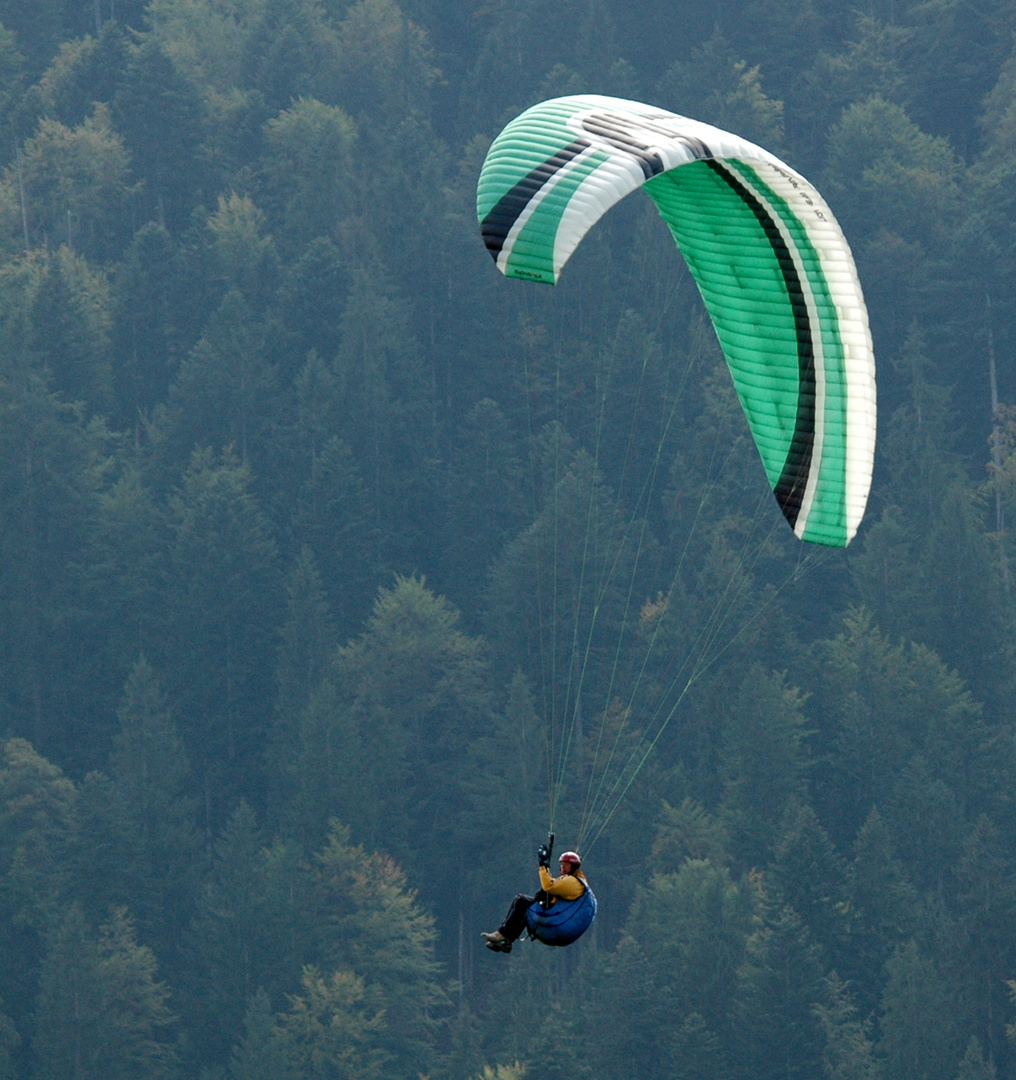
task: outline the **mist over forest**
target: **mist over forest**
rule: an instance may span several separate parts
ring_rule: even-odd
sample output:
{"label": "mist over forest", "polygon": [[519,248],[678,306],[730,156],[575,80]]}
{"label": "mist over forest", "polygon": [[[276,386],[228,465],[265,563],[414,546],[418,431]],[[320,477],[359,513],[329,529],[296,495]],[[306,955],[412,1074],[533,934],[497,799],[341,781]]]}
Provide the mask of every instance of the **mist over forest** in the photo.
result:
{"label": "mist over forest", "polygon": [[[552,1070],[582,1080],[1015,1080],[1016,1068],[1016,52],[1016,6],[996,0],[639,0],[0,0],[0,1080],[530,1080]],[[553,288],[503,278],[476,225],[476,178],[492,140],[521,110],[550,97],[590,93],[637,99],[732,131],[773,151],[816,185],[844,228],[868,304],[878,377],[878,441],[868,514],[846,550],[800,543],[776,506],[697,287],[651,201],[635,192],[592,229]],[[600,910],[590,932],[565,950],[520,941],[508,957],[482,947],[515,892],[537,889],[536,849],[553,822],[559,850],[578,846]]]}

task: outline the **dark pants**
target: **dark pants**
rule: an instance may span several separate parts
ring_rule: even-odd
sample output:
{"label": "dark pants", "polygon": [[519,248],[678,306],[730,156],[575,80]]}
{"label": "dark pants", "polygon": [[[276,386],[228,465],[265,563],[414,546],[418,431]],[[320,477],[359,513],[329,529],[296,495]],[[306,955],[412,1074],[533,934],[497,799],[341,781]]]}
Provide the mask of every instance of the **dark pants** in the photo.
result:
{"label": "dark pants", "polygon": [[526,929],[528,909],[535,903],[539,903],[547,899],[547,895],[541,888],[534,897],[523,894],[517,894],[511,904],[507,914],[498,930],[506,940],[512,942],[516,941]]}

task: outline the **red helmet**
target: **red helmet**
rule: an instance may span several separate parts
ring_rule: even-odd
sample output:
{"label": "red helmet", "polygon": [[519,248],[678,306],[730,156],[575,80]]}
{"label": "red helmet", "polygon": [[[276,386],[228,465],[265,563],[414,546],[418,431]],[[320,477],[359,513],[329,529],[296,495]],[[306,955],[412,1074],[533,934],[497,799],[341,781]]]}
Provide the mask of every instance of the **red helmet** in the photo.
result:
{"label": "red helmet", "polygon": [[567,864],[575,868],[581,867],[581,860],[578,854],[573,851],[566,851],[560,855],[559,860],[563,867],[566,863]]}

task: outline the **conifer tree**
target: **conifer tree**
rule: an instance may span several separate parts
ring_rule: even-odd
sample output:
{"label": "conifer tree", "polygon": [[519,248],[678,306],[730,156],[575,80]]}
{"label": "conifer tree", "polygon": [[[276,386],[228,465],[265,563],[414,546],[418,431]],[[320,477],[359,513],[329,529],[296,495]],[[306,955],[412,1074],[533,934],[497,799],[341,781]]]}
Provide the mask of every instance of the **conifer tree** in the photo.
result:
{"label": "conifer tree", "polygon": [[0,1080],[16,1080],[15,1061],[15,1056],[21,1044],[21,1038],[11,1018],[4,1012],[2,999],[0,1001]]}
{"label": "conifer tree", "polygon": [[98,946],[79,906],[73,904],[55,926],[41,971],[38,1001],[35,1018],[36,1037],[33,1041],[33,1054],[39,1080],[58,1080],[68,1076],[80,1078],[96,1075],[97,1062],[93,1043],[101,1018],[102,987],[99,970],[100,960]]}
{"label": "conifer tree", "polygon": [[[0,24],[0,86],[0,123],[9,124],[11,115],[20,103],[23,89],[25,58],[19,50],[17,37],[11,28]],[[5,12],[1,17],[8,18]]]}
{"label": "conifer tree", "polygon": [[756,665],[746,674],[730,707],[725,723],[721,767],[725,787],[720,811],[730,829],[733,848],[751,865],[760,865],[765,861],[776,839],[776,826],[789,801],[804,794],[808,764],[807,731],[801,692],[786,683],[785,677],[778,673],[769,674]]}
{"label": "conifer tree", "polygon": [[[336,703],[330,726],[327,715],[316,714],[323,735],[336,730],[329,786],[340,802],[330,813],[348,821],[357,836],[378,847],[389,841],[400,862],[412,870],[428,900],[458,873],[464,786],[469,770],[469,747],[487,723],[489,705],[482,642],[462,631],[460,613],[418,577],[397,578],[392,588],[381,589],[364,633],[340,650],[331,678]],[[358,745],[356,756],[342,756],[339,746],[351,751]],[[365,789],[373,793],[366,801],[358,796]],[[328,818],[314,823],[319,830]]]}
{"label": "conifer tree", "polygon": [[174,273],[174,245],[167,230],[156,222],[148,222],[133,236],[113,285],[113,310],[112,347],[116,357],[115,386],[118,419],[134,431],[137,439],[146,420],[151,417],[156,405],[164,400],[175,369],[179,333],[175,325],[174,294],[180,291]]}
{"label": "conifer tree", "polygon": [[845,982],[834,972],[827,977],[828,999],[815,1006],[815,1014],[820,1025],[824,1041],[823,1060],[823,1076],[830,1080],[876,1080],[879,1074],[869,1023],[861,1018]]}
{"label": "conifer tree", "polygon": [[[269,939],[282,931],[267,903],[263,853],[264,839],[251,806],[241,801],[215,841],[214,860],[197,900],[193,922],[186,936],[184,950],[189,962],[186,967],[186,1008],[190,1028],[195,1034],[202,1056],[214,1059],[223,1057],[230,1045],[237,1045],[242,1037],[244,1009],[252,1006],[255,995],[268,985],[274,990],[289,986],[284,974],[271,969]],[[291,888],[298,889],[298,880],[292,880]]]}
{"label": "conifer tree", "polygon": [[120,729],[114,738],[109,767],[116,800],[121,804],[125,834],[121,839],[133,857],[125,870],[124,895],[147,940],[163,942],[166,956],[171,954],[191,913],[201,860],[201,843],[196,827],[197,805],[189,763],[166,699],[152,666],[141,656],[126,682],[118,714]]}
{"label": "conifer tree", "polygon": [[164,590],[169,541],[165,508],[159,504],[137,461],[123,461],[119,472],[99,494],[97,510],[84,557],[89,569],[83,588],[85,602],[96,615],[103,667],[106,678],[118,680],[110,695],[119,694],[138,656],[163,656],[166,621]]}
{"label": "conifer tree", "polygon": [[262,171],[262,199],[269,214],[281,227],[279,234],[287,249],[303,252],[312,244],[324,245],[336,231],[339,222],[354,211],[353,154],[357,133],[356,127],[344,110],[309,97],[301,97],[266,124]]}
{"label": "conifer tree", "polygon": [[366,115],[375,121],[394,120],[407,113],[429,113],[428,89],[438,73],[432,63],[425,33],[404,15],[395,0],[360,0],[351,5],[338,29],[342,49],[343,73],[343,100],[348,101],[354,116]]}
{"label": "conifer tree", "polygon": [[120,23],[104,26],[104,31],[97,35],[90,34],[70,41],[64,41],[37,86],[47,116],[69,126],[81,124],[96,102],[110,103],[122,78],[129,54],[128,39]]}
{"label": "conifer tree", "polygon": [[274,801],[278,809],[291,800],[299,788],[296,772],[300,758],[300,726],[302,717],[325,675],[336,644],[336,636],[329,608],[311,549],[305,545],[295,560],[287,582],[287,618],[281,627],[276,674],[277,690],[276,713],[267,750],[269,776],[275,792]]}
{"label": "conifer tree", "polygon": [[978,1052],[984,1051],[991,1060],[1002,1061],[1006,1056],[1005,1033],[1001,1019],[1006,1013],[1006,980],[1014,962],[1011,928],[1016,911],[1016,884],[999,829],[987,815],[980,815],[965,840],[961,859],[955,871],[957,890],[955,910],[956,920],[953,946],[963,957],[963,992],[977,1021]]}
{"label": "conifer tree", "polygon": [[204,785],[205,805],[215,818],[241,793],[255,793],[260,789],[263,743],[271,708],[272,658],[279,597],[275,545],[270,526],[250,489],[250,471],[229,451],[219,457],[209,451],[196,451],[179,490],[171,499],[173,533],[167,601],[169,629],[166,658],[175,679],[169,691],[176,705],[178,721],[188,753]]}
{"label": "conifer tree", "polygon": [[662,1041],[665,1047],[667,1075],[676,1080],[729,1080],[731,1075],[728,1054],[720,1037],[707,1027],[701,1016],[695,1012],[686,1016],[676,1030],[668,1031]]}
{"label": "conifer tree", "polygon": [[242,39],[239,74],[243,86],[255,90],[273,114],[288,107],[300,97],[313,97],[326,102],[335,101],[339,69],[339,47],[332,21],[326,17],[324,6],[311,0],[269,0],[256,10],[246,22]]}
{"label": "conifer tree", "polygon": [[963,1047],[964,1017],[955,996],[955,988],[932,955],[912,939],[898,947],[886,965],[887,980],[882,997],[878,1048],[885,1072],[902,1080],[953,1080]]}
{"label": "conifer tree", "polygon": [[738,972],[738,982],[732,999],[730,1020],[738,1069],[747,1074],[766,1080],[815,1077],[821,1074],[821,1044],[816,1006],[828,1005],[828,989],[816,946],[796,913],[766,887],[760,875],[755,880],[755,928],[745,944],[745,959]]}
{"label": "conifer tree", "polygon": [[[462,816],[462,826],[470,835],[465,845],[470,853],[469,861],[487,866],[492,880],[522,881],[532,874],[531,858],[519,847],[518,838],[532,834],[538,823],[542,824],[545,807],[548,771],[546,729],[536,713],[530,685],[521,673],[516,673],[508,687],[503,711],[494,717],[488,731],[473,738],[469,748],[469,767],[462,786],[470,808]],[[484,911],[483,922],[500,917],[500,897],[495,905],[486,888],[481,888],[474,901]]]}
{"label": "conifer tree", "polygon": [[997,1070],[991,1058],[986,1058],[980,1043],[975,1035],[971,1037],[963,1057],[960,1062],[956,1080],[996,1080]]}
{"label": "conifer tree", "polygon": [[133,175],[145,184],[139,193],[145,219],[154,220],[164,227],[175,229],[183,225],[192,206],[193,191],[201,185],[193,183],[201,176],[201,164],[198,153],[206,105],[194,86],[177,67],[158,34],[148,34],[131,50],[131,57],[112,104],[112,114],[130,156]]}
{"label": "conifer tree", "polygon": [[745,957],[745,942],[750,932],[748,905],[743,890],[734,883],[728,870],[703,859],[685,859],[676,872],[656,874],[637,892],[625,931],[641,945],[651,973],[645,992],[659,998],[653,1007],[665,1031],[675,1032],[688,1016],[696,1014],[706,1029],[726,1037],[728,1013]]}
{"label": "conifer tree", "polygon": [[341,379],[312,350],[295,380],[297,418],[293,434],[295,474],[301,478],[296,490],[291,527],[294,539],[312,550],[343,641],[361,626],[375,587],[380,558],[381,540],[376,504],[370,502],[360,465],[346,439],[334,433],[342,421]]}
{"label": "conifer tree", "polygon": [[198,343],[183,361],[170,391],[168,407],[161,419],[170,441],[170,448],[182,458],[196,446],[231,447],[244,463],[252,463],[259,473],[265,471],[272,400],[276,392],[277,373],[270,351],[271,327],[258,317],[239,290],[229,289],[209,321]]}
{"label": "conifer tree", "polygon": [[380,1080],[390,1066],[388,1055],[377,1044],[387,1025],[384,1010],[379,1004],[377,992],[363,978],[350,971],[338,970],[326,978],[312,965],[303,970],[302,993],[291,996],[289,1010],[280,1017],[279,1030],[285,1053],[295,1073],[314,1080]]}
{"label": "conifer tree", "polygon": [[293,342],[295,355],[307,356],[312,353],[330,360],[338,351],[340,336],[339,326],[348,288],[349,267],[336,240],[329,234],[314,236],[294,260],[283,266],[279,283],[278,315]]}
{"label": "conifer tree", "polygon": [[156,961],[150,949],[138,944],[132,925],[123,910],[114,911],[97,937],[89,927],[78,905],[72,905],[53,930],[49,951],[42,966],[33,1048],[39,1080],[92,1079],[126,1080],[143,1075],[158,1080],[168,1080],[177,1075],[177,1053],[171,1038],[176,1019],[168,1006],[168,988],[156,979]]}
{"label": "conifer tree", "polygon": [[449,462],[449,547],[447,560],[456,585],[455,595],[464,606],[473,603],[484,587],[490,563],[521,525],[524,502],[522,468],[509,420],[496,401],[484,399],[474,405],[461,425]]}
{"label": "conifer tree", "polygon": [[843,975],[852,978],[865,1014],[872,1012],[877,1004],[877,991],[881,983],[883,969],[897,942],[909,937],[920,923],[921,915],[920,895],[907,876],[903,865],[896,855],[893,835],[888,824],[877,809],[873,808],[855,840],[853,847],[854,858],[847,872],[849,916],[847,932],[851,947],[841,958]]}
{"label": "conifer tree", "polygon": [[50,386],[67,402],[86,402],[89,412],[107,415],[112,404],[112,374],[109,336],[111,317],[111,306],[108,281],[103,273],[94,270],[66,243],[48,261],[34,296],[31,311],[33,327],[33,351],[50,374]]}
{"label": "conifer tree", "polygon": [[[448,1001],[434,954],[436,938],[433,916],[423,909],[400,867],[385,853],[370,854],[350,843],[348,831],[336,822],[318,858],[315,907],[321,927],[320,948],[326,970],[335,970],[335,991],[354,994],[351,1001],[363,1001],[365,1010],[383,1009],[384,1025],[371,1040],[393,1071],[428,1070],[436,1063],[436,1042]],[[363,973],[366,985],[352,972]]]}
{"label": "conifer tree", "polygon": [[[2,898],[8,915],[0,923],[9,931],[29,926],[39,933],[46,928],[65,898],[69,883],[69,867],[77,826],[77,789],[59,768],[38,754],[27,740],[14,737],[0,747],[0,866],[3,876]],[[8,968],[7,974],[17,974],[17,966]]]}
{"label": "conifer tree", "polygon": [[42,372],[29,361],[25,296],[18,282],[19,297],[4,296],[0,353],[0,484],[6,493],[0,531],[4,586],[0,592],[0,668],[11,713],[19,715],[18,729],[39,751],[90,766],[97,762],[97,732],[103,728],[96,716],[95,683],[85,674],[92,658],[83,645],[94,631],[94,611],[82,604],[83,560],[89,529],[95,520],[102,465],[108,445],[101,425],[85,426],[80,408],[62,403],[46,389]]}
{"label": "conifer tree", "polygon": [[[89,115],[73,129],[53,119],[41,119],[37,132],[24,144],[16,179],[27,217],[9,223],[17,236],[27,227],[31,246],[56,248],[63,244],[94,260],[117,259],[129,237],[129,199],[134,192],[129,173],[130,155],[119,132],[114,128],[109,107],[97,102]],[[8,173],[8,183],[16,178]]]}
{"label": "conifer tree", "polygon": [[432,449],[434,435],[425,357],[414,332],[411,307],[386,264],[379,241],[361,227],[344,230],[344,246],[355,267],[341,321],[341,337],[334,363],[340,409],[340,434],[355,455],[384,546],[384,561],[396,564],[415,561],[412,555],[432,532],[427,527],[437,513],[433,498],[425,498],[419,466]]}
{"label": "conifer tree", "polygon": [[270,998],[263,988],[259,988],[250,1000],[245,1019],[243,1039],[233,1047],[229,1070],[230,1080],[287,1080],[289,1066],[284,1039],[276,1029],[276,1019],[271,1007]]}
{"label": "conifer tree", "polygon": [[783,102],[769,98],[763,90],[759,65],[751,67],[733,51],[722,33],[717,29],[706,43],[692,49],[690,59],[675,60],[656,89],[662,106],[736,133],[779,154],[783,140]]}
{"label": "conifer tree", "polygon": [[789,905],[797,912],[815,940],[822,947],[825,963],[837,967],[845,933],[844,906],[846,895],[844,865],[810,803],[793,801],[787,806],[774,847],[772,867],[772,877]]}

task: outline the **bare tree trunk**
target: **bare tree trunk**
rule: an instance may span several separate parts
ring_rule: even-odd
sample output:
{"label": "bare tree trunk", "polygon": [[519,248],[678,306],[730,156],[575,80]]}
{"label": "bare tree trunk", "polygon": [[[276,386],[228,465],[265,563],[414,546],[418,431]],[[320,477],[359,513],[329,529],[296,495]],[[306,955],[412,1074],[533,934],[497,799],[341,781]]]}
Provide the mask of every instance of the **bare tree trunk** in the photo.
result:
{"label": "bare tree trunk", "polygon": [[16,157],[19,187],[20,203],[24,235],[25,251],[27,253],[30,246],[26,202],[23,179],[23,175],[20,156],[20,147],[16,148]]}
{"label": "bare tree trunk", "polygon": [[996,373],[996,364],[991,316],[991,294],[986,292],[987,337],[992,421],[991,449],[994,474],[995,527],[999,538],[1001,566],[1000,567],[1004,586],[1008,590],[1011,584],[1011,577],[1004,546],[1005,519],[999,480],[1002,463],[1002,455],[999,428],[999,406]]}

